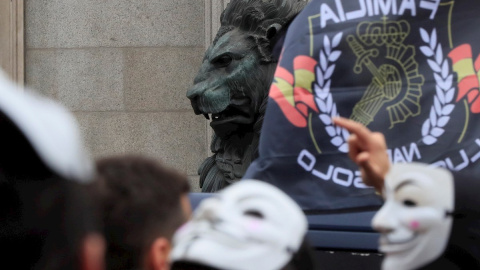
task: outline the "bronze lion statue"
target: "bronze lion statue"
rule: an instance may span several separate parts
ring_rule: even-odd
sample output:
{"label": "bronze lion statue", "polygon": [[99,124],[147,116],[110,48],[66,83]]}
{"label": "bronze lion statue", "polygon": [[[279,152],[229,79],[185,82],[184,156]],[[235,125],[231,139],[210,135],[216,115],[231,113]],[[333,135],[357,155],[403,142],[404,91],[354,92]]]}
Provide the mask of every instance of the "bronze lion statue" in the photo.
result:
{"label": "bronze lion statue", "polygon": [[275,71],[277,59],[271,54],[279,36],[285,31],[287,25],[301,10],[308,2],[300,0],[232,0],[221,14],[221,26],[212,44],[206,51],[201,68],[194,80],[194,85],[187,91],[187,96],[190,100],[195,114],[202,114],[211,121],[210,125],[214,131],[211,147],[213,155],[207,158],[199,167],[200,183],[203,192],[215,192],[242,178],[251,161],[256,157],[261,127],[268,97],[268,91]]}

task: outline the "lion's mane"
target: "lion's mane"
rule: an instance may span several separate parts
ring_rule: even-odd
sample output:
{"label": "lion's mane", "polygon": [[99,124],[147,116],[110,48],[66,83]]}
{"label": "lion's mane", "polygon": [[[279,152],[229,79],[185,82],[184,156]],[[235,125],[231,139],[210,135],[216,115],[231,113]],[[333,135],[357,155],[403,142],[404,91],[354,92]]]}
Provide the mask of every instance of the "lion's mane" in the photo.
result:
{"label": "lion's mane", "polygon": [[301,0],[232,0],[222,13],[220,18],[221,26],[213,42],[214,45],[218,40],[222,36],[233,29],[237,28],[245,32],[249,39],[253,40],[256,45],[255,49],[260,56],[262,63],[269,63],[276,60],[272,58],[271,41],[266,37],[270,36],[267,32],[269,26],[277,23],[279,27],[283,27],[294,18],[305,5],[305,1]]}

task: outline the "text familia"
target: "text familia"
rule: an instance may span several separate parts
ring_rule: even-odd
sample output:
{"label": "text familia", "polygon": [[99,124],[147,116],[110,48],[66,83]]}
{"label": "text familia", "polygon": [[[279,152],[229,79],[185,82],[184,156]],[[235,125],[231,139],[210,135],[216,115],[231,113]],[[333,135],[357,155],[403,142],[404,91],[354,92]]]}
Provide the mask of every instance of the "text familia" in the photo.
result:
{"label": "text familia", "polygon": [[[433,20],[440,4],[440,0],[335,0],[335,5],[332,7],[325,3],[321,4],[320,9],[320,15],[321,27],[324,28],[327,24],[344,22],[361,18],[382,15],[386,16],[389,15],[403,15],[408,13],[412,16],[416,16],[419,9],[425,10],[429,10],[430,14],[429,18]],[[353,10],[348,10],[342,3],[354,3],[348,7]]]}

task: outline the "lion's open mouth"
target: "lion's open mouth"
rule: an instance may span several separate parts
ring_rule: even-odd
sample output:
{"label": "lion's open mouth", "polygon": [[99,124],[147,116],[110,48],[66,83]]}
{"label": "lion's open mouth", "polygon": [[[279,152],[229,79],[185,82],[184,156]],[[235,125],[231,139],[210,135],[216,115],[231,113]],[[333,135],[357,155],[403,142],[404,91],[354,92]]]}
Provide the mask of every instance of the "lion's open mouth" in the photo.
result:
{"label": "lion's open mouth", "polygon": [[[248,106],[243,106],[229,105],[225,110],[219,113],[211,114],[210,118],[212,122],[211,123],[212,127],[223,124],[233,122],[237,124],[249,124],[253,122],[253,114]],[[206,117],[208,118],[208,114]]]}
{"label": "lion's open mouth", "polygon": [[200,98],[191,99],[193,109],[197,115],[202,114],[207,120],[211,120],[210,125],[214,130],[217,136],[221,137],[226,136],[234,132],[245,129],[242,126],[252,125],[255,120],[255,109],[250,98],[243,96],[239,97],[232,97],[229,101],[228,105],[222,111],[214,111],[214,109],[219,108],[218,104],[210,103],[203,103],[204,99]]}
{"label": "lion's open mouth", "polygon": [[244,124],[249,124],[253,122],[254,115],[250,105],[250,99],[244,98],[238,99],[232,99],[230,105],[224,110],[218,113],[211,113],[203,112],[203,114],[207,120],[211,120],[211,126],[213,127],[227,123]]}

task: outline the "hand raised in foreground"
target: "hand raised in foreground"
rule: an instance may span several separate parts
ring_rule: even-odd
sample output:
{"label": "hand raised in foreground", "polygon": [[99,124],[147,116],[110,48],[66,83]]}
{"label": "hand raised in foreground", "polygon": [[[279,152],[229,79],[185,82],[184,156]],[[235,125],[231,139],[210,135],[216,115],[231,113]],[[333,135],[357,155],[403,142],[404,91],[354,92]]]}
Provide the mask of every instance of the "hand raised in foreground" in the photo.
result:
{"label": "hand raised in foreground", "polygon": [[351,134],[348,140],[349,148],[349,156],[360,168],[363,181],[366,185],[373,186],[377,191],[381,192],[383,188],[384,178],[390,167],[390,162],[387,153],[387,149],[385,137],[382,133],[369,131],[369,129],[362,124],[342,117],[337,117],[332,119],[336,125],[347,129]]}

